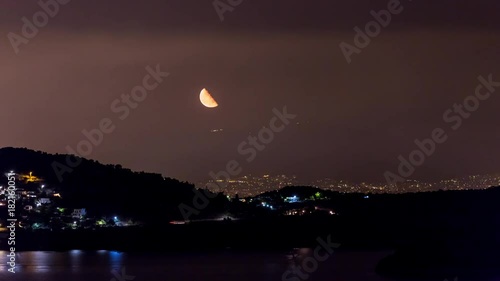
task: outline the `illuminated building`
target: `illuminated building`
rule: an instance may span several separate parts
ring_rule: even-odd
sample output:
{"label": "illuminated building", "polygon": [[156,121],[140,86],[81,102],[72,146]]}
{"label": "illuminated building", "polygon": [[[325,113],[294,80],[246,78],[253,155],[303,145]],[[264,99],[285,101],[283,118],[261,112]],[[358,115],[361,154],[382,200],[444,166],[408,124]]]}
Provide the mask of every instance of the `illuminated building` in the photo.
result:
{"label": "illuminated building", "polygon": [[30,172],[29,175],[25,175],[21,174],[19,175],[19,179],[25,181],[27,183],[40,182],[41,180],[41,179],[35,176],[34,177],[32,172]]}

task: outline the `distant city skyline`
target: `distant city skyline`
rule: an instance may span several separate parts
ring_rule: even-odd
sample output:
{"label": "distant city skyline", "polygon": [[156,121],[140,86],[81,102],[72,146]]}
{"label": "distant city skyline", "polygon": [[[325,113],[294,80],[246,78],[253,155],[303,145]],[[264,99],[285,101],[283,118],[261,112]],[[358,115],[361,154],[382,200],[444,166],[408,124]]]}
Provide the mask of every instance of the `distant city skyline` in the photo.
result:
{"label": "distant city skyline", "polygon": [[196,182],[195,185],[200,188],[207,188],[212,191],[224,192],[233,198],[237,193],[239,197],[249,197],[256,196],[263,193],[280,189],[286,186],[310,186],[332,191],[351,193],[399,193],[424,192],[442,190],[458,190],[483,189],[495,186],[500,186],[500,173],[494,175],[474,175],[457,178],[443,179],[435,182],[429,181],[408,180],[405,182],[397,185],[397,187],[392,187],[386,183],[382,182],[377,183],[363,182],[354,182],[329,178],[319,179],[312,181],[305,181],[293,175],[272,175],[268,174],[260,175],[248,175],[232,178],[227,181],[220,180],[216,183],[220,185],[225,184],[224,188],[218,189],[211,188],[211,184],[216,182],[211,180]]}

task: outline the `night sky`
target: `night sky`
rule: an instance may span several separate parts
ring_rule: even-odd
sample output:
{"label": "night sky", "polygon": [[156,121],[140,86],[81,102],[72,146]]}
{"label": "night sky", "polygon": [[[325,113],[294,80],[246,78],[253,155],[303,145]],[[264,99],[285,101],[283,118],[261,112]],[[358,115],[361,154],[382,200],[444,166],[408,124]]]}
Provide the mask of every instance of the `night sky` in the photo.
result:
{"label": "night sky", "polygon": [[[209,172],[223,170],[227,162],[234,159],[241,163],[242,174],[283,173],[309,179],[328,177],[358,181],[384,181],[384,170],[397,171],[399,154],[406,156],[416,148],[413,140],[427,138],[436,127],[444,128],[450,138],[416,171],[413,178],[432,180],[466,175],[500,173],[500,125],[499,121],[500,88],[454,132],[442,118],[444,112],[474,93],[480,74],[500,82],[500,22],[498,1],[400,1],[404,8],[381,33],[348,64],[339,47],[342,41],[353,44],[355,26],[364,27],[372,18],[369,11],[386,9],[388,1],[363,1],[245,0],[231,12],[226,12],[222,23],[210,0],[119,0],[73,0],[61,8],[28,44],[21,45],[16,56],[7,36],[10,31],[21,35],[22,17],[30,17],[42,8],[34,1],[3,1],[0,11],[0,29],[3,40],[0,46],[0,90],[2,97],[0,116],[0,146],[26,147],[51,153],[66,153],[66,146],[74,147],[83,139],[82,130],[97,128],[101,119],[109,117],[117,128],[87,157],[105,163],[121,164],[134,170],[154,172],[188,181],[207,179]],[[285,107],[298,117],[249,163],[236,151],[239,144],[268,124],[273,115],[272,109]],[[113,101],[142,83],[146,66],[157,66],[171,74],[123,121],[109,108]],[[201,106],[198,96],[202,88],[208,88],[220,106],[211,109]],[[223,132],[210,133],[215,128]]]}

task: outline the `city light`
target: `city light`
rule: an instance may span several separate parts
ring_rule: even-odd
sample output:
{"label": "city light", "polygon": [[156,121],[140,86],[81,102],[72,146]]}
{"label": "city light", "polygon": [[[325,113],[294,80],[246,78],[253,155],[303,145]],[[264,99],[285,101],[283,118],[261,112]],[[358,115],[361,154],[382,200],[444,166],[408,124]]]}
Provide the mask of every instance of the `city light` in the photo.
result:
{"label": "city light", "polygon": [[[500,177],[495,175],[484,175],[442,180],[435,182],[424,182],[412,180],[397,184],[397,186],[390,186],[384,183],[372,183],[366,182],[358,183],[341,180],[337,180],[330,178],[319,179],[314,181],[305,183],[298,180],[296,176],[276,175],[265,174],[258,176],[246,175],[239,178],[235,178],[226,181],[227,185],[224,189],[224,193],[229,196],[234,197],[237,193],[239,197],[253,197],[267,192],[279,190],[287,186],[309,186],[318,188],[323,190],[347,193],[382,194],[387,193],[394,194],[410,192],[423,192],[441,190],[456,190],[485,189],[492,186],[496,186],[500,185]],[[320,191],[312,194],[317,200],[326,199],[324,193]],[[296,195],[287,198],[288,202],[304,200]],[[206,182],[201,182],[199,186],[206,186]],[[220,179],[216,181],[225,181]],[[214,183],[213,180],[208,182]]]}

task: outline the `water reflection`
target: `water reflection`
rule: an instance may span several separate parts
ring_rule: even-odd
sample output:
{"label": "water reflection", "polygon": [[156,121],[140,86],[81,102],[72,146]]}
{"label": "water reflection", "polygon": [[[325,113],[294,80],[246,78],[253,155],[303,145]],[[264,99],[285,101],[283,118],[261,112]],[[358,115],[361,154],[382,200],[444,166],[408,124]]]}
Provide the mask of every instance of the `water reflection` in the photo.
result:
{"label": "water reflection", "polygon": [[52,252],[26,252],[22,253],[16,253],[16,259],[15,264],[16,262],[15,273],[43,273],[49,271],[53,265],[53,257]]}
{"label": "water reflection", "polygon": [[120,252],[112,251],[108,253],[110,263],[113,268],[121,268],[123,265],[124,267],[124,260],[125,254]]}
{"label": "water reflection", "polygon": [[310,257],[313,255],[313,249],[311,248],[294,248],[285,256],[288,261],[289,261],[290,265],[294,265],[303,261],[305,258]]}
{"label": "water reflection", "polygon": [[[36,251],[16,253],[15,268],[16,273],[31,274],[44,274],[62,272],[70,272],[73,274],[81,274],[83,270],[88,270],[102,273],[102,275],[109,275],[112,269],[119,269],[124,266],[126,253],[105,250],[95,251],[72,250],[68,252],[54,252]],[[0,277],[2,273],[11,274],[7,270],[11,267],[6,263],[9,261],[8,252],[4,251],[0,251]]]}
{"label": "water reflection", "polygon": [[83,253],[81,250],[73,250],[69,252],[69,253],[70,266],[72,273],[77,273],[79,272],[81,267],[78,265],[81,265],[82,261]]}
{"label": "water reflection", "polygon": [[[284,252],[236,252],[230,251],[224,252],[169,254],[124,253],[115,251],[83,251],[75,250],[67,252],[22,252],[17,254],[17,270],[20,274],[13,275],[7,271],[7,252],[0,252],[0,280],[19,281],[67,281],[110,280],[114,278],[119,281],[111,271],[138,277],[134,280],[150,281],[165,280],[188,280],[253,281],[282,280],[284,273],[289,270],[291,265],[302,266],[305,259],[314,256],[314,249],[308,248],[299,248]],[[321,263],[315,271],[308,274],[311,280],[325,280],[378,281],[386,280],[376,275],[373,270],[378,261],[389,253],[350,253],[336,252],[333,256]]]}

